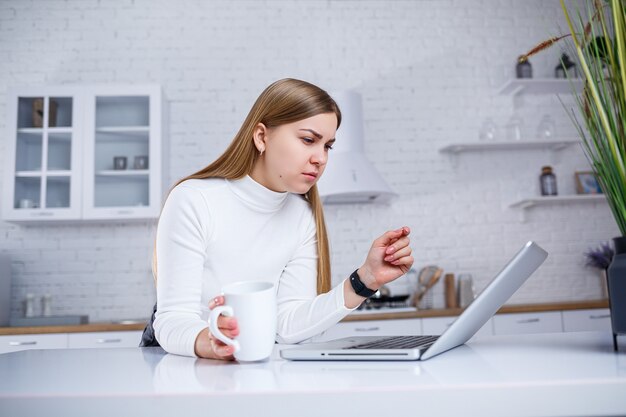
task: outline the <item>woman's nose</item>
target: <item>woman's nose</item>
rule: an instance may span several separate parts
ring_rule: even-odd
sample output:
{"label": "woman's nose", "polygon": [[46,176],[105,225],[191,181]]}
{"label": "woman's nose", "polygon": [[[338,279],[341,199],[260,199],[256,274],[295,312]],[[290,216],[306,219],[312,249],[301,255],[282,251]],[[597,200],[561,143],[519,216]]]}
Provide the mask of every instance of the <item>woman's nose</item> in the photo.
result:
{"label": "woman's nose", "polygon": [[323,165],[326,163],[328,156],[324,149],[321,152],[319,151],[314,152],[311,157],[311,163],[315,164],[316,165]]}

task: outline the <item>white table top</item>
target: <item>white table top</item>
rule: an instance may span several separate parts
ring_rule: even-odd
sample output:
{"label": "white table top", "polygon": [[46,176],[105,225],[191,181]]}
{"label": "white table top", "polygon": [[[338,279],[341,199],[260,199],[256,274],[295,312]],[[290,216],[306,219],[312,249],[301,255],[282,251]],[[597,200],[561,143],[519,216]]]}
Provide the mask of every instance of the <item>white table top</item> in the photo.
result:
{"label": "white table top", "polygon": [[277,346],[273,360],[260,363],[242,364],[190,358],[167,354],[159,348],[35,350],[0,354],[0,415],[14,416],[46,414],[72,416],[127,415],[236,416],[240,415],[305,416],[344,415],[379,416],[391,413],[435,416],[482,415],[505,416],[626,415],[626,352],[613,353],[610,333],[588,332],[532,335],[497,336],[480,339],[424,362],[289,362],[279,358],[277,349],[290,347]]}

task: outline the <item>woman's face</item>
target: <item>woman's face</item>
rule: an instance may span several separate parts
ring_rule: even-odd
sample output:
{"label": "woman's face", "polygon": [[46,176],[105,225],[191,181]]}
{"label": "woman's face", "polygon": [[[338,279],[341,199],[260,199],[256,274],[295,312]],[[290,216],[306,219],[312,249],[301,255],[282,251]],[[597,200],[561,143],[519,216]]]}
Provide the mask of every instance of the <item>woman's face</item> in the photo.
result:
{"label": "woman's face", "polygon": [[278,192],[290,192],[300,194],[306,193],[320,178],[325,168],[328,158],[328,153],[334,143],[337,124],[337,116],[333,113],[324,113],[309,118],[272,128],[268,128],[260,123],[255,130],[254,135],[255,144],[259,150],[263,149],[263,153],[256,163],[251,175],[253,179],[271,190]]}

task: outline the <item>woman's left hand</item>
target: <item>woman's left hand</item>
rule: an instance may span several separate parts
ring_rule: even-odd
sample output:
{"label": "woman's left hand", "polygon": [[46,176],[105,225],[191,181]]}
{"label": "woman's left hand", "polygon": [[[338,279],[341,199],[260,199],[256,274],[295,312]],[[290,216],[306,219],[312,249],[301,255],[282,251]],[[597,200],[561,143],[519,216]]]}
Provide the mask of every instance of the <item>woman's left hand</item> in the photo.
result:
{"label": "woman's left hand", "polygon": [[370,249],[364,264],[357,272],[362,282],[370,289],[375,290],[405,274],[411,267],[414,261],[412,254],[412,250],[409,245],[410,241],[409,237],[410,231],[409,227],[405,226],[400,229],[389,231],[384,234],[375,240]]}

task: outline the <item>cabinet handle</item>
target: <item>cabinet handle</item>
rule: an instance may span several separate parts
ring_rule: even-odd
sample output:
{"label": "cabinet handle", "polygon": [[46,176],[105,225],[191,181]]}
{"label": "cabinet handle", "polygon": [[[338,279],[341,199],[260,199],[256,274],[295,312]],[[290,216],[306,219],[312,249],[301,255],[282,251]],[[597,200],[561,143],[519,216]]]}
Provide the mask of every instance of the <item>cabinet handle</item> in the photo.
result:
{"label": "cabinet handle", "polygon": [[11,341],[10,343],[9,341],[9,346],[21,346],[32,345],[36,345],[37,343],[37,341],[25,341],[21,342],[17,341]]}
{"label": "cabinet handle", "polygon": [[540,322],[540,319],[538,318],[530,318],[528,319],[518,320],[517,322],[518,324],[522,324],[533,323]]}
{"label": "cabinet handle", "polygon": [[45,211],[41,211],[39,212],[32,212],[31,215],[33,217],[49,217],[54,216],[54,214],[53,212]]}
{"label": "cabinet handle", "polygon": [[99,338],[98,340],[97,338],[97,343],[101,344],[108,343],[120,343],[122,339],[118,338],[112,339],[107,339]]}
{"label": "cabinet handle", "polygon": [[601,314],[599,315],[591,315],[590,314],[589,319],[595,320],[593,319],[599,319],[610,318],[610,314]]}
{"label": "cabinet handle", "polygon": [[358,332],[367,332],[380,330],[381,329],[377,326],[373,326],[375,327],[363,328],[355,328],[354,330]]}

